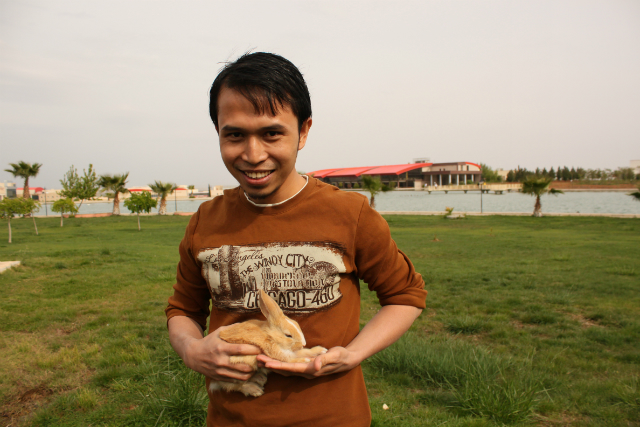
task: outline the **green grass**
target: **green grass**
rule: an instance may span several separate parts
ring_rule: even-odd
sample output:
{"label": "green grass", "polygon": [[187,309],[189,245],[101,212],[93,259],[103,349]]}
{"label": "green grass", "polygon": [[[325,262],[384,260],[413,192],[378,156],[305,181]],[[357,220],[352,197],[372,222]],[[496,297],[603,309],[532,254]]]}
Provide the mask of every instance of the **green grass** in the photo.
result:
{"label": "green grass", "polygon": [[[589,426],[640,425],[640,290],[638,256],[640,221],[636,219],[584,218],[470,217],[463,221],[442,221],[439,217],[389,216],[388,221],[399,247],[410,257],[428,285],[428,307],[401,341],[363,363],[375,426],[433,426],[564,425]],[[6,244],[6,232],[0,235],[0,260],[20,260],[23,264],[0,275],[0,361],[0,425],[69,426],[202,426],[207,398],[202,377],[187,370],[169,347],[163,310],[174,280],[179,245],[188,217],[142,217],[142,232],[138,232],[135,217],[69,219],[61,229],[57,218],[38,219],[40,236],[34,235],[31,220],[12,220],[14,244]],[[377,312],[377,298],[362,286],[362,325]]]}

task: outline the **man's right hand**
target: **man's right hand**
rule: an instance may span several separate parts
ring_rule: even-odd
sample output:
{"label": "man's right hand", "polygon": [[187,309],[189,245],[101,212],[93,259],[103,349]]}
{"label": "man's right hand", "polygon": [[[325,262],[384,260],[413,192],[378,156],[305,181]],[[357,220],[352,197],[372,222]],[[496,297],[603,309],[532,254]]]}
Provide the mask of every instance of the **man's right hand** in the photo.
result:
{"label": "man's right hand", "polygon": [[237,355],[257,355],[261,353],[259,347],[246,344],[230,344],[220,338],[220,331],[227,327],[221,327],[203,338],[200,327],[193,320],[183,316],[177,316],[170,319],[168,324],[171,344],[175,350],[182,359],[187,367],[214,380],[232,382],[236,380],[247,381],[253,373],[252,368],[245,364],[230,364],[230,357]]}

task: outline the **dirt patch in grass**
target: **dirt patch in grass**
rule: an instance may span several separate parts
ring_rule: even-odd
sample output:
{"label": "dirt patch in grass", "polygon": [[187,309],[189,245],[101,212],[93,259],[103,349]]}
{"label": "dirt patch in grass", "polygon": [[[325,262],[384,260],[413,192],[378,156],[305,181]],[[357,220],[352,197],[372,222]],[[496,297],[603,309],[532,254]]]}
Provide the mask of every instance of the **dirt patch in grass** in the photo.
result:
{"label": "dirt patch in grass", "polygon": [[543,427],[549,427],[570,426],[578,423],[582,424],[589,420],[588,418],[574,415],[573,414],[561,413],[559,418],[553,419],[545,418],[540,415],[536,415],[537,420],[536,425]]}
{"label": "dirt patch in grass", "polygon": [[56,335],[60,336],[64,336],[69,335],[77,330],[77,328],[74,324],[73,326],[66,328],[59,328],[55,330]]}
{"label": "dirt patch in grass", "polygon": [[587,318],[580,314],[570,313],[563,313],[565,314],[572,319],[580,323],[580,324],[582,328],[597,327],[601,327],[603,326],[594,321]]}
{"label": "dirt patch in grass", "polygon": [[511,320],[509,323],[516,329],[520,330],[521,329],[532,329],[536,327],[536,325],[532,324],[525,324],[517,320]]}
{"label": "dirt patch in grass", "polygon": [[20,391],[18,395],[13,399],[9,400],[6,404],[0,407],[0,422],[5,426],[16,425],[24,421],[25,418],[48,401],[49,396],[53,395],[55,391],[44,384],[42,384],[35,387]]}
{"label": "dirt patch in grass", "polygon": [[31,401],[40,399],[49,395],[53,394],[54,391],[44,385],[39,385],[38,387],[32,388],[22,393],[20,397],[17,400],[18,402],[23,403],[27,403]]}

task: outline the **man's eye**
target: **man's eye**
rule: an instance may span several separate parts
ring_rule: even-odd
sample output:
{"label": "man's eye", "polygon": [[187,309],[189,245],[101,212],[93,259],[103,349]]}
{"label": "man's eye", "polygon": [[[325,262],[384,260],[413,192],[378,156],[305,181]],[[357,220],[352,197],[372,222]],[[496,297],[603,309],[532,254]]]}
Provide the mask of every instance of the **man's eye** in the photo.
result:
{"label": "man's eye", "polygon": [[281,133],[277,131],[268,131],[266,134],[267,136],[272,138],[275,137],[279,136]]}
{"label": "man's eye", "polygon": [[227,134],[227,137],[232,138],[239,138],[243,135],[239,132],[235,132]]}

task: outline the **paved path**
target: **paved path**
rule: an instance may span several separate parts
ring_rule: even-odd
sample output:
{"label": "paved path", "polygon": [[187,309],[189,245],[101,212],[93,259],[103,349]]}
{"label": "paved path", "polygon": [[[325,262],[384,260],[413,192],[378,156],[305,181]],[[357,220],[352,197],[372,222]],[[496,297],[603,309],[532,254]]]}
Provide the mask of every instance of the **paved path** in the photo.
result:
{"label": "paved path", "polygon": [[0,273],[1,273],[10,268],[14,266],[20,265],[20,261],[0,261]]}

